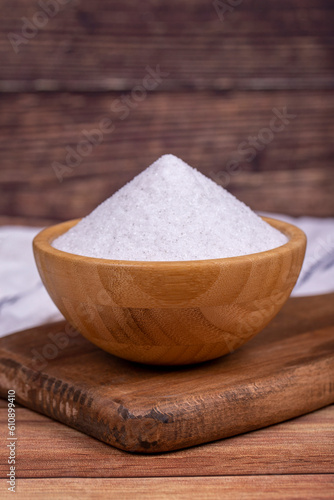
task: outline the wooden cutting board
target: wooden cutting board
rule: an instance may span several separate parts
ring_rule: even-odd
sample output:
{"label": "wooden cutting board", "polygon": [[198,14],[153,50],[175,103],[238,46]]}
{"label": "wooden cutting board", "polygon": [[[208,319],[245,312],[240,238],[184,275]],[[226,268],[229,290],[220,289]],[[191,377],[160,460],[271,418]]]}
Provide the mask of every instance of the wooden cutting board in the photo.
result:
{"label": "wooden cutting board", "polygon": [[263,332],[238,350],[220,359],[202,364],[178,368],[145,366],[118,359],[91,344],[65,322],[49,324],[14,334],[0,340],[0,394],[6,398],[8,389],[16,390],[16,401],[123,450],[149,453],[179,449],[257,429],[309,412],[334,402],[334,294],[320,296],[290,299],[279,314]]}

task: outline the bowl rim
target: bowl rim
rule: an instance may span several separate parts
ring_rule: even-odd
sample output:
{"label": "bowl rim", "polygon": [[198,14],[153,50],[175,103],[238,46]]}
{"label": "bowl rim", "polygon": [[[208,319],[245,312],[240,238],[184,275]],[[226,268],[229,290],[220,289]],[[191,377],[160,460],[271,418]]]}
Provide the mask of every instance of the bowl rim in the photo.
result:
{"label": "bowl rim", "polygon": [[284,254],[302,246],[306,244],[307,239],[304,231],[292,224],[278,219],[262,216],[261,219],[268,223],[273,227],[283,233],[289,239],[286,243],[278,247],[266,251],[238,256],[220,258],[196,260],[170,261],[150,261],[116,260],[84,256],[67,252],[54,248],[51,243],[59,236],[63,234],[79,222],[82,218],[73,219],[53,225],[43,229],[37,234],[33,240],[33,247],[35,255],[38,252],[46,253],[52,257],[88,265],[91,264],[102,266],[143,267],[164,269],[192,267],[196,266],[200,267],[217,264],[222,265],[231,265],[239,263],[246,260],[257,260],[276,257]]}

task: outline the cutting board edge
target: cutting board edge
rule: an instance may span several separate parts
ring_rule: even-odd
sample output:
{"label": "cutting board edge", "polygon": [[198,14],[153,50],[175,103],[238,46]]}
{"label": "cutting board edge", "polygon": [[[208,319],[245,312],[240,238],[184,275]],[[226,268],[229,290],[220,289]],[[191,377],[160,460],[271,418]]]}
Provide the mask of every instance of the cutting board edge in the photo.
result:
{"label": "cutting board edge", "polygon": [[[292,404],[279,412],[271,409],[273,398],[271,381],[273,377],[267,376],[253,384],[250,392],[246,390],[245,397],[238,401],[227,401],[230,408],[223,407],[230,395],[221,396],[218,405],[206,397],[198,402],[202,408],[196,407],[196,415],[179,414],[175,421],[169,421],[168,412],[159,414],[159,410],[152,405],[143,414],[134,416],[130,408],[126,407],[121,400],[109,401],[101,415],[101,409],[92,407],[101,420],[98,426],[94,425],[94,419],[89,422],[71,421],[72,415],[54,415],[51,401],[46,405],[45,401],[50,400],[50,394],[44,387],[50,388],[48,381],[54,383],[55,378],[41,372],[38,373],[44,381],[41,387],[36,386],[32,387],[38,400],[44,402],[40,406],[22,393],[22,389],[27,385],[29,368],[13,360],[9,360],[17,366],[7,372],[12,373],[11,377],[3,373],[0,380],[0,395],[6,398],[8,389],[15,389],[17,402],[31,409],[113,446],[128,452],[151,453],[166,452],[218,440],[278,423],[304,414],[334,403],[333,381],[334,377],[334,365],[331,358],[319,358],[316,362],[312,359],[312,370],[313,392],[318,396],[307,406],[295,402],[300,401],[309,401],[310,392],[309,385],[305,383],[305,376],[310,375],[308,366],[291,366],[285,373],[286,386],[283,392],[276,392],[277,400],[289,397]],[[257,420],[256,425],[249,425],[249,420],[238,421],[241,412],[254,412],[258,404],[262,420]],[[210,424],[215,430],[210,433],[203,423],[204,415],[212,415]],[[172,437],[175,433],[175,426],[183,436],[176,444]],[[221,428],[221,418],[225,411],[225,419],[233,423],[229,426]],[[271,398],[265,407],[268,413],[264,412],[263,401],[265,396]],[[189,434],[189,426],[197,431],[195,437]],[[318,377],[314,378],[314,369],[317,368]],[[254,393],[249,405],[249,393]],[[68,404],[73,408],[73,401],[67,400]],[[101,428],[105,431],[95,432]]]}

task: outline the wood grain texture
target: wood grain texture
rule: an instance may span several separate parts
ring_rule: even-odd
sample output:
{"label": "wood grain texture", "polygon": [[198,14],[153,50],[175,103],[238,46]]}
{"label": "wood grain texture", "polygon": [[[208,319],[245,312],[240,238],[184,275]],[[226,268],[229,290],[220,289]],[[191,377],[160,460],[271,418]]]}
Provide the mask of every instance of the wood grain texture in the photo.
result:
{"label": "wood grain texture", "polygon": [[52,241],[75,225],[79,220],[71,221],[53,226],[40,232],[33,241],[34,255],[40,275],[48,293],[65,318],[89,340],[104,350],[127,360],[158,365],[181,365],[206,361],[234,351],[261,331],[277,313],[288,298],[298,278],[305,254],[306,236],[300,229],[284,222],[272,219],[264,219],[287,237],[287,242],[281,246],[268,251],[239,257],[198,261],[160,262],[122,261],[90,258],[59,251],[52,247]]}
{"label": "wood grain texture", "polygon": [[[274,476],[242,477],[180,478],[108,479],[77,479],[26,479],[20,480],[15,498],[28,500],[43,499],[58,500],[59,498],[70,500],[79,498],[88,499],[97,498],[101,499],[132,500],[134,497],[139,500],[153,499],[158,500],[182,500],[187,499],[204,500],[214,500],[227,498],[231,500],[298,500],[302,499],[321,500],[333,500],[334,475],[284,476]],[[0,488],[5,489],[5,480],[0,480]],[[10,498],[9,492],[4,498]]]}
{"label": "wood grain texture", "polygon": [[197,366],[180,369],[155,368],[126,362],[108,355],[69,330],[66,334],[67,347],[64,343],[64,323],[50,325],[13,335],[1,340],[1,395],[7,394],[8,388],[15,389],[17,401],[113,445],[129,451],[155,452],[180,448],[245,432],[297,416],[333,402],[333,294],[329,295],[289,300],[285,307],[269,326],[251,342],[225,358]]}
{"label": "wood grain texture", "polygon": [[1,216],[0,214],[0,226],[5,226],[9,225],[18,226],[30,226],[38,228],[38,227],[41,228],[49,226],[58,222],[53,219],[46,219],[40,218],[33,219],[22,216],[23,217]]}
{"label": "wood grain texture", "polygon": [[[17,455],[17,476],[19,480],[23,478],[64,478],[69,477],[91,478],[158,477],[241,476],[249,475],[334,474],[334,406],[332,405],[300,417],[262,429],[211,443],[182,450],[167,453],[149,454],[130,454],[101,442],[45,416],[18,405],[16,412],[17,420],[17,434],[19,441],[19,451]],[[5,437],[7,430],[7,402],[0,399],[0,427]],[[0,451],[0,477],[4,478],[8,472],[4,446]]]}
{"label": "wood grain texture", "polygon": [[184,87],[200,89],[205,88],[220,89],[243,88],[253,89],[292,88],[334,88],[332,51],[334,43],[333,30],[334,9],[331,0],[296,0],[292,3],[287,0],[281,1],[279,5],[273,0],[252,0],[240,3],[220,21],[212,1],[202,0],[174,0],[164,4],[159,0],[127,1],[116,0],[80,1],[70,0],[58,14],[49,19],[45,26],[26,38],[15,53],[8,39],[8,32],[22,36],[23,23],[21,17],[31,20],[40,9],[37,4],[24,0],[15,1],[15,10],[11,0],[2,1],[2,19],[0,43],[2,75],[0,85],[2,91],[59,90],[121,90],[130,88],[142,80],[146,65],[159,65],[170,74],[161,87],[167,89]]}
{"label": "wood grain texture", "polygon": [[[287,213],[295,215],[334,216],[334,182],[333,169],[334,145],[332,139],[334,135],[334,92],[244,92],[217,94],[204,92],[151,93],[130,112],[123,121],[120,113],[111,112],[111,105],[120,98],[123,93],[99,94],[45,94],[0,95],[0,132],[2,139],[0,146],[1,167],[0,176],[0,214],[10,216],[25,217],[31,220],[48,219],[61,221],[84,216],[161,155],[172,152],[220,183],[255,210]],[[296,117],[263,148],[259,150],[253,159],[237,152],[239,145],[258,135],[261,130],[268,127],[273,116],[272,108],[285,109]],[[102,143],[95,146],[89,155],[66,161],[67,147],[77,149],[84,137],[83,132],[96,129],[103,117],[112,119],[116,129],[103,136]],[[67,169],[60,184],[52,166],[55,162],[72,167]],[[236,168],[229,168],[234,158],[241,162]]]}

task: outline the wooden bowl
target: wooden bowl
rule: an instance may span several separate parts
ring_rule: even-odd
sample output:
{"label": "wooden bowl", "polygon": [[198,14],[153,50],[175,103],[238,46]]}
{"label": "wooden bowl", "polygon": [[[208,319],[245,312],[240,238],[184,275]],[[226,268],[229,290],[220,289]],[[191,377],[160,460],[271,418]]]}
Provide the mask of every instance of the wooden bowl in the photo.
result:
{"label": "wooden bowl", "polygon": [[268,218],[263,219],[289,237],[287,243],[272,250],[239,257],[192,261],[161,262],[117,261],[80,256],[58,250],[51,246],[52,241],[76,224],[78,220],[68,221],[43,230],[35,237],[33,244],[36,263],[43,282],[52,299],[66,319],[89,340],[106,351],[125,359],[145,363],[163,365],[177,365],[201,362],[219,357],[236,349],[262,330],[281,308],[291,293],[300,272],[306,247],[306,236],[301,230],[291,224]]}

